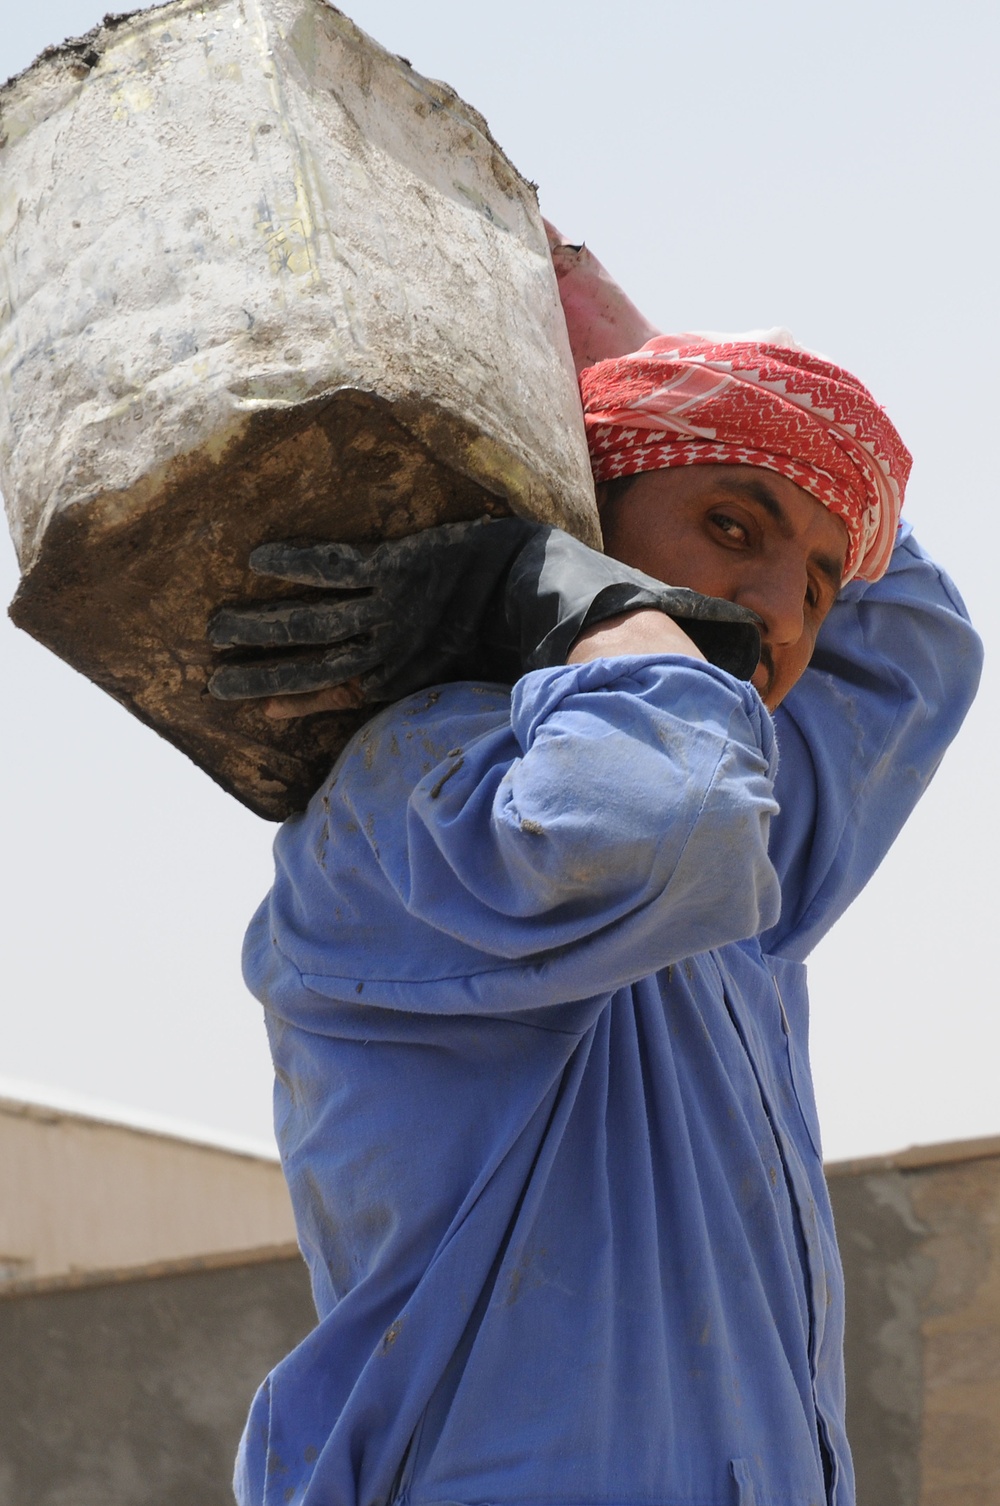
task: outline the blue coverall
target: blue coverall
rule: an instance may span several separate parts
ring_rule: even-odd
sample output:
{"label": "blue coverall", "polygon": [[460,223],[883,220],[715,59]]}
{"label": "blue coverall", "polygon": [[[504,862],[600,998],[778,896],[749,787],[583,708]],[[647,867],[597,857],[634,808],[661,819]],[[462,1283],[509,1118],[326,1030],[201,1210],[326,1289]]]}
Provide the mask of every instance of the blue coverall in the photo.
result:
{"label": "blue coverall", "polygon": [[807,1049],[806,955],[867,882],[928,782],[975,693],[981,653],[955,590],[904,532],[884,580],[845,588],[823,627],[813,663],[772,720],[753,688],[702,662],[673,656],[607,659],[528,674],[512,689],[464,682],[417,695],[377,716],[353,741],[305,814],[286,823],[276,840],[276,884],[248,930],[244,971],[265,1011],[276,1070],[276,1129],[320,1324],[261,1386],[236,1465],[240,1506],[598,1506],[851,1506],[855,1492],[844,1426],[843,1284],[823,1171]]}

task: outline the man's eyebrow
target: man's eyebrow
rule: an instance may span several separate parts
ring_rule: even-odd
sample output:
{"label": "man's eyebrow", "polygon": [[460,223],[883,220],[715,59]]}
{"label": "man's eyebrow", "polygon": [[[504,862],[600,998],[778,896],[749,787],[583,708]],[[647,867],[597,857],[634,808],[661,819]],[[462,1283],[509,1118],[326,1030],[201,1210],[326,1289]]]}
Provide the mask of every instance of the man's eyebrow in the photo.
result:
{"label": "man's eyebrow", "polygon": [[[766,482],[756,477],[741,477],[728,476],[716,478],[718,489],[737,495],[747,496],[755,500],[777,525],[785,537],[790,537],[794,530],[781,501]],[[812,562],[829,581],[835,594],[843,583],[843,563],[835,557],[823,554],[811,556]]]}
{"label": "man's eyebrow", "polygon": [[738,495],[750,497],[758,503],[778,525],[785,537],[791,536],[794,530],[781,502],[766,482],[755,477],[743,477],[728,476],[713,478],[719,489]]}

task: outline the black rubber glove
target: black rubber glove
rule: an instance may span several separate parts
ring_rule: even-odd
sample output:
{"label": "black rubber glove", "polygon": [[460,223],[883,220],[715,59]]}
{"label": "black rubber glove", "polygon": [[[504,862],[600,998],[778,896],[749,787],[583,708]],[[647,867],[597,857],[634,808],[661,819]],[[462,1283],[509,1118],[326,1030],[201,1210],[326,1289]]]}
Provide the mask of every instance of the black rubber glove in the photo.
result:
{"label": "black rubber glove", "polygon": [[520,672],[563,664],[581,631],[603,620],[640,609],[654,608],[676,621],[710,662],[743,680],[751,678],[760,657],[759,619],[755,613],[719,598],[705,596],[686,588],[669,586],[640,571],[593,550],[556,528],[539,528],[515,557],[508,575],[503,604],[507,640],[518,654]]}
{"label": "black rubber glove", "polygon": [[324,690],[358,676],[366,702],[391,701],[429,685],[464,678],[489,678],[481,640],[486,620],[513,559],[538,527],[514,518],[439,526],[371,547],[329,543],[305,547],[281,542],[260,546],[249,556],[252,571],[299,585],[323,588],[327,595],[309,600],[285,600],[243,608],[223,608],[210,620],[209,640],[218,647],[277,650],[277,654],[224,664],[209,679],[210,694],[225,701]]}
{"label": "black rubber glove", "polygon": [[219,700],[246,699],[326,689],[358,676],[366,702],[390,701],[432,684],[463,678],[515,680],[527,670],[563,664],[581,631],[599,621],[641,608],[657,608],[676,620],[710,661],[741,678],[750,678],[759,658],[758,618],[734,604],[665,585],[582,544],[560,530],[515,519],[446,525],[369,548],[330,544],[303,547],[282,543],[261,546],[251,554],[251,568],[257,573],[328,591],[329,596],[220,610],[209,625],[210,640],[218,647],[279,650],[278,655],[226,663],[213,674],[208,688]]}

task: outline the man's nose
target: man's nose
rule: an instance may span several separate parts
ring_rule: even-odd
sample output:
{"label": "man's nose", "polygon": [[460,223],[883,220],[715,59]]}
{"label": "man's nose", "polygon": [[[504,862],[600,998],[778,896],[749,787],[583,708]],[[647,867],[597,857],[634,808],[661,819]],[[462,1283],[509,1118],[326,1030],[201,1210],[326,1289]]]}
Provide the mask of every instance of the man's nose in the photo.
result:
{"label": "man's nose", "polygon": [[742,586],[738,595],[738,604],[753,609],[763,620],[762,637],[774,647],[792,645],[798,642],[804,632],[805,622],[805,597],[807,585],[804,571],[793,563],[764,567]]}

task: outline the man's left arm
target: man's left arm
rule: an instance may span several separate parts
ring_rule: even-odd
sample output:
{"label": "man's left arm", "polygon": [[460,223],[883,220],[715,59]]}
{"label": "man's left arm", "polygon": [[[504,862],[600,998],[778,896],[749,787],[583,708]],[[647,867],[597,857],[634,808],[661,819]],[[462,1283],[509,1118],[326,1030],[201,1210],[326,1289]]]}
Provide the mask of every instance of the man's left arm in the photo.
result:
{"label": "man's left arm", "polygon": [[770,853],[782,884],[782,916],[762,939],[767,951],[802,961],[868,882],[930,781],[975,696],[983,650],[955,586],[921,549],[908,526],[903,524],[887,574],[877,583],[854,582],[843,590],[821,631],[811,665],[775,715],[780,760],[775,792],[781,811],[771,824]]}

